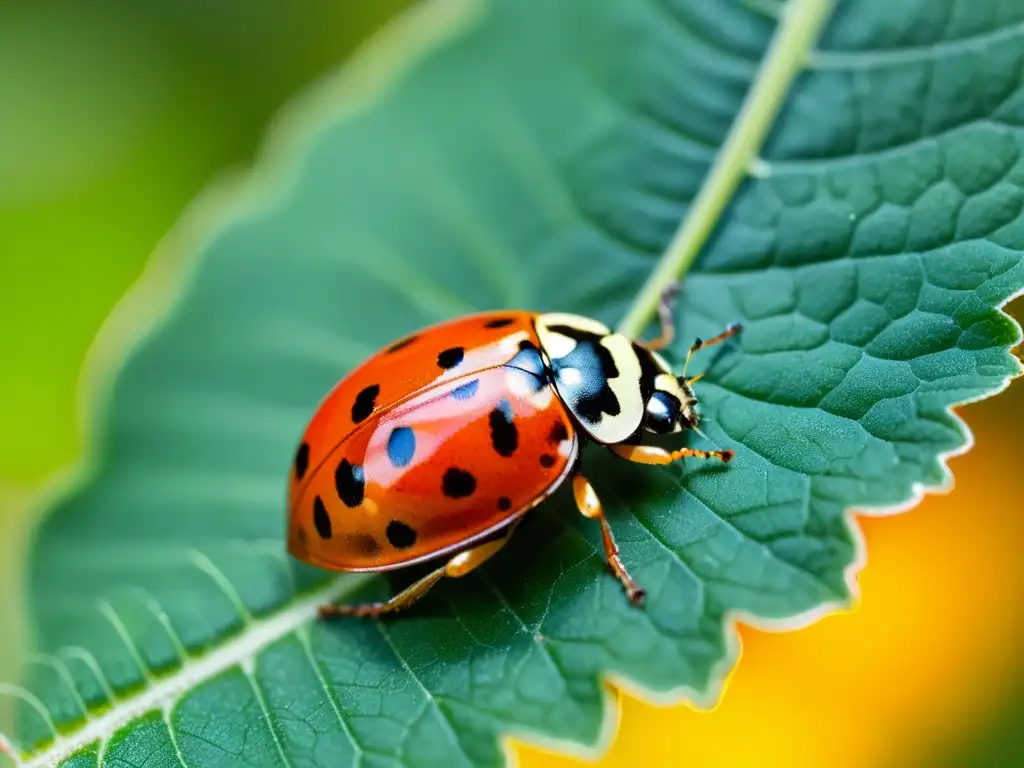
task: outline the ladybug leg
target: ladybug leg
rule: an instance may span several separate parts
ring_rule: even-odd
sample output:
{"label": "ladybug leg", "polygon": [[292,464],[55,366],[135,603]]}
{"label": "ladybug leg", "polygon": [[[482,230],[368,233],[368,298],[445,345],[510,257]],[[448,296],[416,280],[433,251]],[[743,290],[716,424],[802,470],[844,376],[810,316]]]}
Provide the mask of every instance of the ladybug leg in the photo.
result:
{"label": "ladybug leg", "polygon": [[642,346],[653,351],[661,350],[669,345],[673,341],[675,334],[674,312],[677,300],[681,290],[678,283],[670,283],[662,293],[658,309],[660,325],[660,335],[652,340],[637,342]]}
{"label": "ladybug leg", "polygon": [[345,615],[374,618],[406,608],[415,602],[421,597],[444,576],[445,567],[443,566],[426,575],[385,602],[381,602],[347,605],[328,604],[320,606],[319,613],[321,618]]}
{"label": "ladybug leg", "polygon": [[711,459],[718,459],[725,463],[731,461],[735,453],[730,449],[710,451],[686,448],[669,451],[656,446],[618,444],[609,446],[610,450],[618,456],[632,462],[641,464],[664,465],[688,457]]}
{"label": "ladybug leg", "polygon": [[574,475],[573,480],[573,493],[580,512],[589,519],[597,519],[601,526],[603,544],[607,562],[615,576],[622,584],[630,601],[638,605],[642,603],[646,593],[633,579],[626,569],[620,558],[618,548],[598,497],[590,482],[581,475]]}
{"label": "ladybug leg", "polygon": [[500,538],[488,541],[453,557],[444,568],[446,577],[458,578],[464,576],[483,564],[497,553],[508,542],[519,522],[518,520],[510,526],[505,535]]}
{"label": "ladybug leg", "polygon": [[321,606],[318,612],[321,618],[342,615],[348,615],[374,618],[408,608],[422,597],[440,580],[446,576],[456,578],[466,575],[496,554],[508,542],[518,522],[511,525],[505,535],[500,538],[489,541],[455,555],[444,565],[429,573],[385,602],[350,605],[336,605],[332,604]]}

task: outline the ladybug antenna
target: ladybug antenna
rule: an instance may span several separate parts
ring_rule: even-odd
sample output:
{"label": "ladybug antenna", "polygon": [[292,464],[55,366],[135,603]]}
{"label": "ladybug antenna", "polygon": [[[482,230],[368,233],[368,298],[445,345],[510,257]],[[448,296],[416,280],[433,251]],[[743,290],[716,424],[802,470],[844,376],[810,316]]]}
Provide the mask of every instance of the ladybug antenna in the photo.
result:
{"label": "ladybug antenna", "polygon": [[714,444],[712,440],[698,427],[694,425],[689,428],[705,440]]}
{"label": "ladybug antenna", "polygon": [[[705,340],[698,337],[690,347],[683,367],[682,376],[686,378],[686,372],[693,356],[695,352],[708,347],[716,345],[736,335],[741,332],[742,328],[741,323],[730,323],[723,332],[709,339]],[[694,379],[686,379],[689,381],[696,380],[696,376]]]}

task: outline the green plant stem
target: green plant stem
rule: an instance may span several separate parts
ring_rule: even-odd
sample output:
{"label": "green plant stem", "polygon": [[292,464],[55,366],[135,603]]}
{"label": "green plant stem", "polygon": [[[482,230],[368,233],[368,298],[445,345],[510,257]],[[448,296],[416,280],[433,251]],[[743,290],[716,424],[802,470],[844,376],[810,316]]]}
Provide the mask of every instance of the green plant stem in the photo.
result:
{"label": "green plant stem", "polygon": [[692,265],[738,185],[754,161],[796,75],[800,71],[828,16],[835,0],[790,0],[782,9],[778,27],[744,103],[693,205],[655,269],[641,290],[618,330],[631,338],[639,337],[657,309],[663,290],[671,283],[679,280]]}

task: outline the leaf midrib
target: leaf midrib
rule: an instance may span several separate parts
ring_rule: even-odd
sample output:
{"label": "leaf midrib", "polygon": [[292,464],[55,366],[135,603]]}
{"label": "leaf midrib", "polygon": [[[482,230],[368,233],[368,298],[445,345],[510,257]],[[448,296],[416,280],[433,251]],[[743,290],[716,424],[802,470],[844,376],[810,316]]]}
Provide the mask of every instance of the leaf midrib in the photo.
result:
{"label": "leaf midrib", "polygon": [[337,600],[355,589],[372,576],[351,574],[335,578],[325,586],[304,596],[270,618],[250,621],[239,635],[201,657],[190,657],[170,676],[155,682],[138,694],[113,704],[107,712],[91,720],[79,730],[66,736],[60,736],[44,751],[38,753],[19,765],[25,768],[42,768],[59,764],[77,751],[98,740],[105,743],[112,734],[145,712],[158,709],[169,713],[181,698],[204,683],[233,668],[242,668],[273,643],[294,633],[314,618],[320,604]]}
{"label": "leaf midrib", "polygon": [[789,0],[783,7],[776,30],[740,110],[718,152],[714,163],[664,254],[618,327],[618,331],[633,338],[639,337],[655,312],[664,290],[683,275],[693,264],[739,185],[756,162],[761,146],[797,75],[802,68],[831,10],[834,0]]}

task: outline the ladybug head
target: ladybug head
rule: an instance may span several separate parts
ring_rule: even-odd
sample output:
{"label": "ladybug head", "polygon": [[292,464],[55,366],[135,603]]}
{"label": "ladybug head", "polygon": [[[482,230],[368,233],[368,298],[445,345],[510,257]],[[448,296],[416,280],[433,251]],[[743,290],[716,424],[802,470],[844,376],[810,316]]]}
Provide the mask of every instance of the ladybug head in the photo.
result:
{"label": "ladybug head", "polygon": [[643,426],[647,431],[659,434],[677,433],[687,429],[695,428],[699,422],[700,416],[696,409],[697,401],[686,379],[669,374],[662,374],[656,378],[654,388],[646,402]]}
{"label": "ladybug head", "polygon": [[641,366],[643,379],[641,389],[644,394],[644,415],[642,425],[644,430],[657,434],[669,434],[695,428],[699,422],[700,417],[696,409],[697,401],[688,379],[684,376],[677,376],[672,370],[670,365],[657,353],[646,350],[637,350],[641,356]]}

